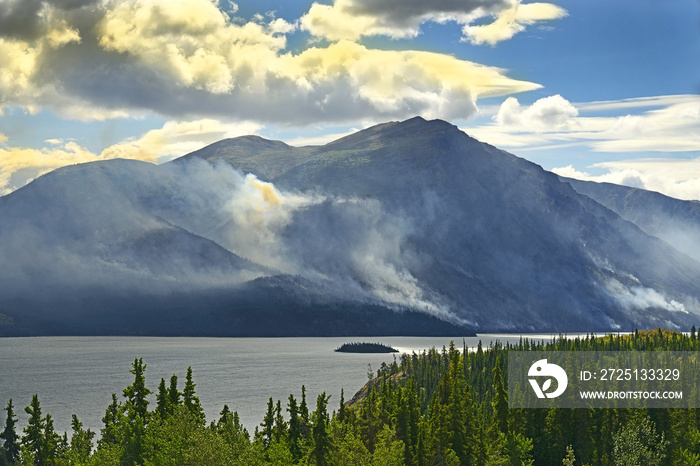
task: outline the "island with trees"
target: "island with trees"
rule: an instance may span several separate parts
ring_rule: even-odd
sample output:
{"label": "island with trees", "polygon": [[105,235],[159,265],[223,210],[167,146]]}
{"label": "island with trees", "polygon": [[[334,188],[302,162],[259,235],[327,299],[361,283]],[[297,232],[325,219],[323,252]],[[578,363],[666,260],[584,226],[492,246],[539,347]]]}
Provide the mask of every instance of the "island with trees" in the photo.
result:
{"label": "island with trees", "polygon": [[398,353],[399,351],[391,346],[380,343],[354,342],[346,343],[335,349],[336,352],[357,353]]}

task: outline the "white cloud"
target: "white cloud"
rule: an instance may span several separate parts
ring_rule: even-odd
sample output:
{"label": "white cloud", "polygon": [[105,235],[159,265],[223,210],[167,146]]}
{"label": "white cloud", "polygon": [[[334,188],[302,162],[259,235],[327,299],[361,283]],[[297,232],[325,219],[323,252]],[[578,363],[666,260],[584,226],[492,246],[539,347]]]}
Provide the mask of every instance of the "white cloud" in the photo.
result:
{"label": "white cloud", "polygon": [[257,133],[263,126],[248,122],[231,124],[211,119],[181,122],[171,121],[164,124],[162,128],[149,131],[138,138],[124,141],[106,148],[101,152],[99,159],[125,158],[136,159],[155,163],[167,161],[199,149],[207,145],[222,139]]}
{"label": "white cloud", "polygon": [[[606,153],[618,160],[593,164],[591,168],[605,173],[593,175],[572,166],[560,166],[552,170],[563,176],[602,182],[608,182],[653,190],[682,199],[700,199],[700,161],[696,154],[700,155],[700,99],[693,95],[658,96],[614,101],[572,104],[558,94],[541,99],[528,106],[523,106],[514,98],[508,97],[494,113],[492,124],[464,129],[469,133],[481,140],[503,148],[514,148],[521,152],[551,151],[580,148],[580,154],[595,153],[598,160]],[[653,159],[640,159],[640,154],[657,153],[664,155]],[[625,154],[633,154],[634,160],[619,160]],[[628,114],[628,110],[636,110],[637,114]]]}
{"label": "white cloud", "polygon": [[501,125],[514,126],[536,132],[545,132],[560,129],[567,126],[578,114],[578,110],[569,102],[559,95],[555,95],[538,100],[529,107],[522,107],[516,98],[510,97],[504,101],[495,117],[495,121]]}
{"label": "white cloud", "polygon": [[[258,132],[262,128],[259,124],[246,122],[233,124],[210,119],[181,122],[174,121],[166,122],[162,128],[149,131],[140,137],[126,140],[108,147],[99,154],[95,154],[73,141],[66,142],[58,139],[50,139],[45,141],[49,146],[40,149],[22,148],[16,147],[0,148],[0,195],[5,195],[21,187],[41,175],[60,167],[79,163],[118,158],[135,159],[154,163],[163,162],[196,150],[219,140]],[[0,135],[0,142],[8,140]]]}
{"label": "white cloud", "polygon": [[466,38],[471,42],[475,44],[485,44],[494,45],[505,40],[511,39],[514,35],[525,30],[527,26],[532,25],[538,22],[563,18],[567,14],[564,9],[552,4],[544,3],[540,3],[522,4],[516,1],[512,7],[498,13],[495,20],[491,24],[473,26],[465,25],[463,31]]}
{"label": "white cloud", "polygon": [[663,159],[630,160],[598,163],[591,166],[592,168],[606,171],[600,175],[593,175],[570,166],[555,168],[552,171],[562,176],[597,182],[606,182],[645,189],[662,193],[675,198],[689,200],[700,200],[700,158],[690,159]]}
{"label": "white cloud", "polygon": [[[506,99],[495,113],[492,124],[468,128],[468,132],[483,140],[501,147],[517,147],[521,150],[536,150],[576,144],[589,147],[592,151],[621,153],[658,152],[674,153],[699,151],[700,145],[700,102],[697,96],[689,95],[664,96],[616,101],[572,104],[559,95],[542,98],[528,106],[522,106],[513,96]],[[595,113],[627,109],[638,109],[638,114],[621,114],[609,116],[601,116]]]}
{"label": "white cloud", "polygon": [[[430,2],[413,0],[395,0],[379,2],[367,0],[334,0],[332,5],[314,3],[307,14],[301,18],[301,27],[317,37],[322,37],[332,41],[343,40],[357,40],[364,36],[372,36],[381,35],[396,39],[415,37],[420,34],[421,25],[428,21],[440,23],[451,21],[463,25],[464,40],[479,44],[487,43],[492,45],[511,38],[517,33],[522,31],[528,26],[543,21],[558,19],[566,15],[566,10],[549,3],[536,3],[524,4],[517,0],[468,0],[464,1],[440,0]],[[472,23],[483,18],[494,18],[492,23],[483,25],[472,25]]]}
{"label": "white cloud", "polygon": [[[45,108],[70,119],[101,120],[154,112],[174,120],[222,118],[301,126],[317,122],[338,123],[405,118],[418,114],[428,117],[467,118],[476,111],[475,101],[480,97],[507,95],[541,87],[537,84],[509,79],[501,69],[480,65],[444,54],[414,51],[376,50],[341,38],[351,36],[342,34],[331,45],[309,47],[298,52],[286,51],[287,35],[312,17],[312,12],[329,6],[315,4],[299,24],[264,14],[249,22],[236,23],[220,10],[215,0],[176,0],[166,3],[161,0],[80,0],[81,8],[63,8],[61,2],[28,2],[30,13],[6,20],[19,32],[22,20],[33,33],[22,36],[0,33],[0,93],[3,97],[0,107],[17,106],[34,112]],[[415,23],[415,17],[441,21],[463,13],[453,0],[442,0],[427,9],[417,3],[396,3],[403,17],[385,27],[393,28]],[[356,19],[388,14],[372,2],[355,2],[344,11]],[[474,0],[468,9],[491,12],[501,1]],[[364,30],[350,21],[338,20],[353,31]],[[330,9],[344,8],[344,0]]]}
{"label": "white cloud", "polygon": [[14,147],[4,148],[0,147],[0,195],[5,195],[21,187],[38,176],[53,170],[62,166],[95,160],[95,156],[86,149],[73,142],[69,142],[59,147],[45,148],[40,150]]}

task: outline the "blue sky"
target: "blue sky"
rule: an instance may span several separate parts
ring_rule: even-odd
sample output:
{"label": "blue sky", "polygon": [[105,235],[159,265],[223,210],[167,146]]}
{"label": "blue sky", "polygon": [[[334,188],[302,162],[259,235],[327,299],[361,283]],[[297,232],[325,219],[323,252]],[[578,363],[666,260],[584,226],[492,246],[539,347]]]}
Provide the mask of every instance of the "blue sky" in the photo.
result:
{"label": "blue sky", "polygon": [[330,0],[314,3],[306,1],[120,0],[0,0],[0,194],[8,194],[41,174],[64,165],[120,157],[161,163],[222,138],[254,133],[293,144],[321,143],[376,123],[416,116],[447,119],[473,136],[564,175],[647,188],[685,199],[700,199],[700,4],[697,0],[567,0],[538,3],[515,0]]}

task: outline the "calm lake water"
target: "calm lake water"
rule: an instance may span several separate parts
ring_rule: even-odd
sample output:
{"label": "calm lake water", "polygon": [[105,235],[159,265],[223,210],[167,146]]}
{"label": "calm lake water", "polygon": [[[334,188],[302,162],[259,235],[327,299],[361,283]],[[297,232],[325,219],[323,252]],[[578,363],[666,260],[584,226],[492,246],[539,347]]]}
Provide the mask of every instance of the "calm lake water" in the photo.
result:
{"label": "calm lake water", "polygon": [[[207,421],[217,420],[224,403],[237,412],[251,434],[263,418],[269,396],[285,405],[290,392],[299,400],[301,396],[301,385],[305,385],[310,410],[314,408],[317,395],[323,392],[331,395],[329,410],[337,410],[342,388],[347,401],[367,382],[368,363],[374,371],[384,362],[393,362],[393,354],[351,354],[333,352],[342,343],[353,341],[379,342],[391,345],[402,352],[417,352],[434,347],[441,348],[454,340],[458,348],[462,348],[463,338],[405,337],[260,338],[161,338],[139,337],[43,337],[38,338],[0,338],[0,407],[4,408],[12,397],[20,431],[26,424],[27,416],[24,411],[34,393],[38,394],[44,416],[51,413],[57,432],[70,431],[71,415],[76,414],[86,427],[98,433],[102,426],[101,420],[114,392],[123,401],[122,390],[133,382],[133,375],[129,373],[134,358],[141,357],[147,366],[145,373],[147,386],[155,392],[162,377],[168,381],[172,374],[178,375],[179,389],[183,388],[187,367],[192,366],[196,392],[206,413]],[[468,347],[476,347],[480,339],[486,347],[493,341],[517,342],[521,335],[490,334],[464,338]],[[551,340],[552,335],[524,335],[530,338]],[[0,429],[4,426],[5,412],[0,410]],[[155,405],[155,395],[150,395],[151,407]]]}

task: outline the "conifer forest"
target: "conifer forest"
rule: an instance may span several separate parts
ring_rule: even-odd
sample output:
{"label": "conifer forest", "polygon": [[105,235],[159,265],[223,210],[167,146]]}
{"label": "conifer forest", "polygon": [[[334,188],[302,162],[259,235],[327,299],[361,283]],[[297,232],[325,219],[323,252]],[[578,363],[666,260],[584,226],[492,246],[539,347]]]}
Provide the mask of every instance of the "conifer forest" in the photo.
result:
{"label": "conifer forest", "polygon": [[[257,427],[249,432],[241,423],[237,413],[222,405],[218,419],[206,419],[196,393],[192,367],[188,368],[183,382],[175,375],[156,384],[147,379],[147,363],[136,358],[132,365],[133,383],[112,396],[112,402],[106,407],[99,433],[86,429],[74,414],[71,433],[57,434],[51,414],[43,412],[39,398],[35,395],[24,408],[17,405],[21,400],[5,400],[5,423],[0,434],[0,465],[247,465],[646,465],[700,465],[700,409],[620,409],[604,408],[552,409],[514,409],[508,407],[507,376],[507,351],[699,351],[700,345],[694,326],[689,335],[661,329],[601,337],[555,338],[550,341],[536,342],[523,339],[518,343],[469,350],[454,343],[447,347],[397,356],[393,362],[368,375],[368,383],[351,399],[331,400],[325,393],[307,394],[305,388],[283,400],[270,399]],[[22,408],[30,418],[23,429],[18,428],[17,413]]]}

